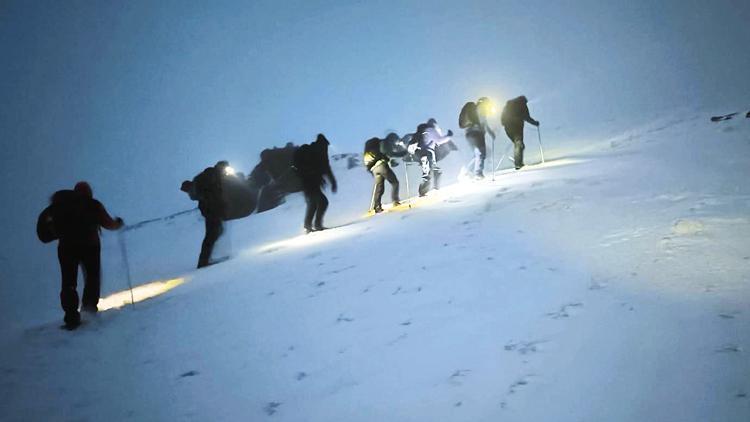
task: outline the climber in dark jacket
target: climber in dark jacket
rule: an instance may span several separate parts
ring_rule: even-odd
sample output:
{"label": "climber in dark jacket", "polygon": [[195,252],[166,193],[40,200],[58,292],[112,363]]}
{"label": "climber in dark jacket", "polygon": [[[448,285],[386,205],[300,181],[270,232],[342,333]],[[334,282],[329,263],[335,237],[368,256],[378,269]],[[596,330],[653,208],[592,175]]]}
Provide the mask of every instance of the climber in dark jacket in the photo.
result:
{"label": "climber in dark jacket", "polygon": [[222,182],[228,163],[225,161],[219,161],[215,166],[207,168],[193,179],[192,185],[194,193],[191,197],[195,197],[199,202],[199,209],[205,220],[205,234],[202,243],[197,268],[202,268],[210,265],[211,255],[215,244],[224,231],[223,224],[225,217],[226,205],[224,201],[222,187]]}
{"label": "climber in dark jacket", "polygon": [[71,330],[80,326],[79,299],[77,291],[78,266],[83,267],[84,285],[81,310],[95,314],[100,297],[101,275],[100,241],[99,234],[102,227],[109,230],[116,230],[124,225],[123,220],[119,218],[113,219],[99,201],[94,199],[91,187],[87,182],[78,182],[72,190],[64,190],[56,192],[51,199],[52,204],[39,219],[47,220],[53,225],[58,239],[58,255],[62,280],[60,296],[61,305],[65,313],[64,322],[67,329]]}
{"label": "climber in dark jacket", "polygon": [[301,180],[307,206],[304,221],[304,228],[307,233],[324,230],[323,219],[329,203],[322,190],[325,183],[324,177],[328,179],[331,184],[332,193],[337,193],[337,183],[330,166],[328,154],[328,148],[329,142],[323,134],[318,134],[314,142],[300,146],[294,153],[293,160],[294,169]]}
{"label": "climber in dark jacket", "polygon": [[373,193],[370,206],[370,210],[379,213],[383,211],[382,204],[382,198],[384,191],[384,186],[386,179],[391,186],[391,195],[394,207],[399,205],[399,181],[390,166],[390,159],[386,153],[388,148],[385,140],[375,137],[366,141],[364,149],[364,163],[368,171],[372,173],[374,177],[374,182]]}
{"label": "climber in dark jacket", "polygon": [[501,122],[505,129],[506,134],[514,145],[514,157],[515,169],[517,170],[524,166],[523,157],[523,152],[525,148],[524,141],[524,121],[538,127],[540,122],[530,117],[530,115],[527,104],[528,100],[525,96],[520,96],[511,100],[507,101],[501,116]]}

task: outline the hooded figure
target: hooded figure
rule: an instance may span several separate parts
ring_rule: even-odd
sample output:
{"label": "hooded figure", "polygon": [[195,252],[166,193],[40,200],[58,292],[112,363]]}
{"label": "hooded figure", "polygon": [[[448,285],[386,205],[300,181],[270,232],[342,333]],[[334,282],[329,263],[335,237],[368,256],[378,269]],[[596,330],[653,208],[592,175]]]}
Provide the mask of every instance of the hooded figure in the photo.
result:
{"label": "hooded figure", "polygon": [[304,221],[304,228],[307,233],[324,230],[323,219],[329,203],[327,198],[323,193],[322,188],[325,183],[324,176],[331,182],[331,189],[333,193],[337,193],[337,183],[330,166],[328,154],[328,148],[329,142],[323,134],[318,134],[314,142],[300,146],[295,152],[293,158],[293,166],[296,173],[300,178],[307,205]]}
{"label": "hooded figure", "polygon": [[[62,278],[60,297],[62,309],[65,313],[64,320],[66,328],[70,330],[77,328],[81,321],[79,310],[79,298],[77,290],[78,267],[83,267],[84,285],[81,310],[96,314],[100,293],[101,278],[100,243],[99,233],[102,227],[109,230],[116,230],[124,225],[123,220],[119,218],[113,219],[99,201],[94,199],[91,187],[87,182],[78,182],[72,190],[60,190],[51,197],[51,205],[45,209],[39,217],[37,229],[41,240],[46,243],[58,238],[58,257]],[[41,232],[48,235],[42,238]]]}
{"label": "hooded figure", "polygon": [[528,100],[525,96],[520,96],[511,100],[507,101],[501,116],[501,122],[505,129],[506,134],[514,145],[514,157],[515,169],[517,170],[524,166],[523,157],[523,152],[525,148],[523,130],[525,121],[535,126],[539,127],[539,121],[532,118],[530,116],[527,104]]}

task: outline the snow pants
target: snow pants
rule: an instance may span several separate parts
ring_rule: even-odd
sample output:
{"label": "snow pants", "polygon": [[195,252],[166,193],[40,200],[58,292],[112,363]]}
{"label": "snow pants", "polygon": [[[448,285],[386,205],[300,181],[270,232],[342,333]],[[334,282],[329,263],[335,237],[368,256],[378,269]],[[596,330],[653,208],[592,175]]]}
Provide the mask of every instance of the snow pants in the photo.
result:
{"label": "snow pants", "polygon": [[385,188],[386,179],[391,186],[391,198],[394,203],[399,201],[399,182],[395,174],[388,164],[384,162],[381,162],[373,167],[371,171],[374,177],[374,181],[373,196],[371,205],[373,210],[382,208],[382,198]]}
{"label": "snow pants", "polygon": [[60,297],[62,309],[65,313],[65,323],[75,323],[81,318],[78,311],[79,301],[77,290],[78,267],[82,266],[84,278],[84,286],[82,302],[83,308],[95,310],[99,300],[101,279],[100,244],[85,244],[69,243],[61,240],[58,246],[58,256],[62,279]]}
{"label": "snow pants", "polygon": [[466,132],[466,138],[472,148],[473,148],[475,157],[474,164],[474,172],[476,176],[483,176],[484,163],[486,158],[486,144],[484,131],[479,131],[471,130]]}
{"label": "snow pants", "polygon": [[515,168],[519,169],[524,166],[523,152],[525,148],[524,141],[523,126],[523,122],[519,125],[509,125],[505,127],[505,132],[509,139],[513,142],[514,146],[514,158]]}
{"label": "snow pants", "polygon": [[430,189],[431,181],[435,189],[439,189],[439,181],[442,171],[438,166],[436,161],[434,152],[429,151],[420,157],[420,162],[422,173],[422,180],[419,186],[419,195],[424,196]]}
{"label": "snow pants", "polygon": [[320,181],[303,181],[303,191],[307,205],[304,222],[304,228],[307,230],[321,230],[323,227],[323,219],[329,204],[329,201],[322,191],[321,185]]}
{"label": "snow pants", "polygon": [[212,214],[207,214],[204,216],[205,220],[205,235],[201,246],[201,250],[197,267],[201,268],[209,265],[212,252],[215,244],[223,232],[223,223],[221,218]]}

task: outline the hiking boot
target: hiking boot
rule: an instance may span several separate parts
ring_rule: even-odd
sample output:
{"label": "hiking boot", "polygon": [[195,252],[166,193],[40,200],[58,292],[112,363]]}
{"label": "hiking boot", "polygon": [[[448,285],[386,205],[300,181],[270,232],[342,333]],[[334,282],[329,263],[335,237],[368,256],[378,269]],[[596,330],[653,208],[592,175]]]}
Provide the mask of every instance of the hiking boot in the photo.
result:
{"label": "hiking boot", "polygon": [[374,213],[379,213],[383,212],[383,208],[380,206],[378,206],[373,209]]}
{"label": "hiking boot", "polygon": [[84,312],[92,314],[96,314],[98,311],[98,307],[95,305],[84,305],[81,307],[81,311]]}
{"label": "hiking boot", "polygon": [[80,314],[77,312],[74,313],[66,313],[64,318],[65,328],[70,331],[74,330],[81,325],[81,321]]}

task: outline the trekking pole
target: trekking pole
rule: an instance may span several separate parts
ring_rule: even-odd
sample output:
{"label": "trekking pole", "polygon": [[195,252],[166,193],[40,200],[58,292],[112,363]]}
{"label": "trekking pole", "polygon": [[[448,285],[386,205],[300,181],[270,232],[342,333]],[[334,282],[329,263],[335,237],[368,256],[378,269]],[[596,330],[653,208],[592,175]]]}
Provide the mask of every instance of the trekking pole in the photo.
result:
{"label": "trekking pole", "polygon": [[503,155],[498,163],[497,168],[496,166],[495,171],[497,171],[500,167],[507,156],[510,160],[510,158],[508,155],[510,147],[511,149],[512,144],[508,146],[503,154]]}
{"label": "trekking pole", "polygon": [[494,181],[495,179],[495,137],[492,137],[492,146],[491,150],[492,156],[491,164],[493,169],[492,176],[491,180]]}
{"label": "trekking pole", "polygon": [[542,145],[541,139],[540,130],[539,126],[537,124],[538,139],[541,157],[542,163],[545,163],[544,155]]}
{"label": "trekking pole", "polygon": [[409,208],[411,208],[411,200],[410,189],[408,171],[408,164],[407,162],[402,160],[403,164],[404,164],[407,193],[407,199]]}
{"label": "trekking pole", "polygon": [[118,231],[118,239],[120,246],[123,261],[125,266],[127,283],[130,291],[131,299],[131,304],[134,308],[135,306],[132,283],[131,278],[129,262],[124,234],[124,232],[127,228],[127,227]]}
{"label": "trekking pole", "polygon": [[376,189],[377,189],[377,183],[374,183],[373,190],[371,198],[371,202],[368,211],[368,213],[372,211],[374,211],[375,205],[374,205]]}

